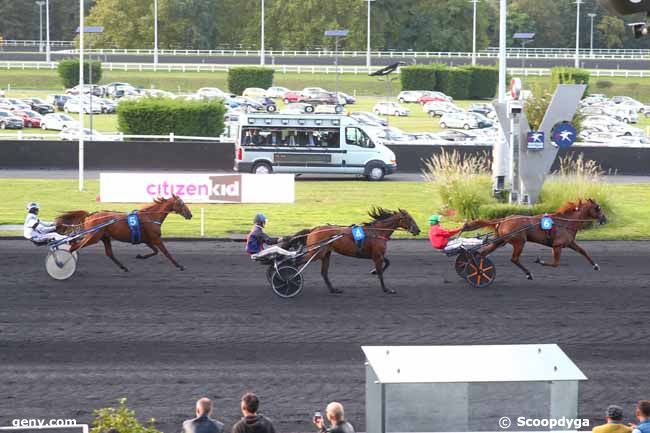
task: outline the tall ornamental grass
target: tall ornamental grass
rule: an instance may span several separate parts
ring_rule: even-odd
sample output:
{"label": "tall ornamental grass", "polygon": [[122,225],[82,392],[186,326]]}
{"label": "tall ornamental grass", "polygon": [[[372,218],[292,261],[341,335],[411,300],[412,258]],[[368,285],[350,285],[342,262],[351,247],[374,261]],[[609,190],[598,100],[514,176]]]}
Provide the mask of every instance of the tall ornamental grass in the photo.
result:
{"label": "tall ornamental grass", "polygon": [[490,172],[490,162],[486,154],[473,154],[461,155],[458,151],[448,152],[444,150],[440,153],[424,161],[423,175],[427,181],[431,182],[443,205],[443,210],[454,210],[462,219],[474,219],[479,217],[480,206],[496,202],[492,195],[492,182]]}

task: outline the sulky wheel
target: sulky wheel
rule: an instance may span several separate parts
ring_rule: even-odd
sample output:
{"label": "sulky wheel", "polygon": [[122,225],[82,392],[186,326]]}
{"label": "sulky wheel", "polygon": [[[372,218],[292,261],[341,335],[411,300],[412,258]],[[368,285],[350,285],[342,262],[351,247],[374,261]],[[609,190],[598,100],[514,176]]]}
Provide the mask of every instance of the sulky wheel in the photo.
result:
{"label": "sulky wheel", "polygon": [[272,263],[271,265],[269,265],[266,271],[266,277],[268,282],[272,285],[272,279],[275,272],[275,267]]}
{"label": "sulky wheel", "polygon": [[470,261],[469,253],[466,251],[462,251],[457,257],[455,263],[455,269],[460,278],[466,279],[466,274],[467,266]]}
{"label": "sulky wheel", "polygon": [[77,262],[72,254],[66,250],[58,249],[48,253],[45,262],[46,270],[51,277],[57,280],[65,280],[71,277],[76,270]]}
{"label": "sulky wheel", "polygon": [[467,266],[465,273],[465,278],[469,284],[476,288],[481,288],[489,286],[494,280],[496,276],[496,269],[491,260],[487,257],[483,257],[478,254],[473,254]]}
{"label": "sulky wheel", "polygon": [[282,298],[290,298],[294,297],[300,293],[303,287],[303,277],[296,268],[289,266],[281,266],[273,274],[271,280],[272,288],[276,295]]}

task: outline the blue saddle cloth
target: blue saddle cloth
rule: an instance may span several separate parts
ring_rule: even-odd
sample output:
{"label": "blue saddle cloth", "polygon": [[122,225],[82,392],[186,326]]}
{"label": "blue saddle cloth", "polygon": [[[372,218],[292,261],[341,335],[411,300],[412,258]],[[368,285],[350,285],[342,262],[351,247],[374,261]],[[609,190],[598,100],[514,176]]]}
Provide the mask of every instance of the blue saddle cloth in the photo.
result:
{"label": "blue saddle cloth", "polygon": [[358,250],[360,251],[363,247],[364,242],[366,237],[365,232],[362,226],[356,225],[352,227],[352,235],[355,242]]}
{"label": "blue saddle cloth", "polygon": [[552,230],[554,222],[551,216],[547,215],[545,215],[541,218],[540,225],[542,229],[543,230],[548,231]]}
{"label": "blue saddle cloth", "polygon": [[131,232],[131,244],[139,244],[141,241],[141,231],[139,218],[137,214],[137,209],[128,214],[127,219],[127,223],[129,228]]}

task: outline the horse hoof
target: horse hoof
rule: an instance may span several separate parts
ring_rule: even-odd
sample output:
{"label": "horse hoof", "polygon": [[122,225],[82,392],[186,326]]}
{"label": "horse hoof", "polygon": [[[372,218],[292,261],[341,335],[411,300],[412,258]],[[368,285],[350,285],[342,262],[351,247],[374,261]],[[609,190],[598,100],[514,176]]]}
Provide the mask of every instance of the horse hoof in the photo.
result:
{"label": "horse hoof", "polygon": [[330,293],[333,294],[342,294],[343,292],[343,290],[341,289],[330,289]]}
{"label": "horse hoof", "polygon": [[177,268],[181,271],[184,271],[186,269],[182,266],[180,266]]}
{"label": "horse hoof", "polygon": [[144,259],[145,257],[139,254],[135,256],[137,257],[135,258],[140,259]]}
{"label": "horse hoof", "polygon": [[377,273],[376,269],[374,269],[369,273],[372,275],[377,275]]}
{"label": "horse hoof", "polygon": [[128,268],[124,267],[121,269],[125,272],[129,272]]}
{"label": "horse hoof", "polygon": [[541,264],[542,264],[542,261],[540,257],[538,257],[536,258],[534,263]]}
{"label": "horse hoof", "polygon": [[532,273],[531,275],[530,273],[526,275],[526,278],[529,280],[533,280],[533,278]]}
{"label": "horse hoof", "polygon": [[594,264],[593,269],[594,271],[598,271],[600,270],[600,266],[598,264]]}
{"label": "horse hoof", "polygon": [[396,294],[397,292],[393,289],[385,289],[384,292],[386,294]]}

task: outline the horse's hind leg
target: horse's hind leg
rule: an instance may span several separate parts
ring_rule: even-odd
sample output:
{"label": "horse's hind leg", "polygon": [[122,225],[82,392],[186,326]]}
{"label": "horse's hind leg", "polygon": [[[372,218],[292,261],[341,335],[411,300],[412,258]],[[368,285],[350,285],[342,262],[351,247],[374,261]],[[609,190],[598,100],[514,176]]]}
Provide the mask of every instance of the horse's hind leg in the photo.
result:
{"label": "horse's hind leg", "polygon": [[113,254],[111,242],[110,238],[106,237],[103,237],[102,240],[103,243],[105,248],[105,252],[108,257],[121,269],[126,272],[128,272],[128,268],[127,268],[115,258],[114,254]]}
{"label": "horse's hind leg", "polygon": [[535,262],[538,263],[544,266],[554,267],[558,267],[560,263],[561,254],[562,248],[562,246],[555,246],[552,248],[553,262],[551,263],[545,262],[538,257]]}
{"label": "horse's hind leg", "polygon": [[385,285],[383,277],[384,267],[384,262],[385,258],[380,255],[376,255],[372,257],[375,265],[376,273],[378,277],[383,291],[388,294],[393,294],[397,293],[395,290],[387,288]]}
{"label": "horse's hind leg", "polygon": [[329,279],[328,273],[331,254],[331,251],[327,251],[321,258],[321,274],[330,292],[331,293],[338,294],[343,293],[343,290],[334,288],[331,283]]}
{"label": "horse's hind leg", "polygon": [[184,267],[175,261],[175,260],[169,252],[166,247],[160,239],[155,240],[157,241],[151,242],[160,249],[163,253],[176,267],[182,271],[184,270]]}
{"label": "horse's hind leg", "polygon": [[[385,272],[390,265],[390,261],[385,257],[384,256],[383,263],[383,272]],[[374,267],[371,272],[372,275],[376,275],[377,273],[376,269]]]}
{"label": "horse's hind leg", "polygon": [[143,255],[139,254],[135,257],[137,258],[140,259],[146,259],[154,256],[158,254],[159,251],[158,250],[153,244],[149,243],[145,244],[152,250],[152,253],[147,254]]}
{"label": "horse's hind leg", "polygon": [[570,248],[577,252],[586,258],[592,266],[594,270],[598,271],[600,268],[598,264],[593,261],[593,260],[585,250],[579,245],[574,241],[570,244],[569,243],[568,248]]}
{"label": "horse's hind leg", "polygon": [[520,257],[524,247],[525,242],[519,241],[511,241],[511,245],[513,246],[513,251],[511,259],[511,262],[523,271],[526,275],[527,280],[528,279],[532,281],[533,277],[530,271],[520,263]]}

